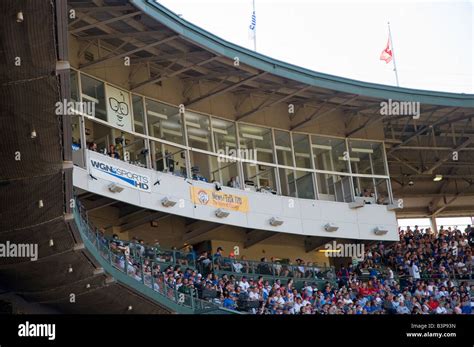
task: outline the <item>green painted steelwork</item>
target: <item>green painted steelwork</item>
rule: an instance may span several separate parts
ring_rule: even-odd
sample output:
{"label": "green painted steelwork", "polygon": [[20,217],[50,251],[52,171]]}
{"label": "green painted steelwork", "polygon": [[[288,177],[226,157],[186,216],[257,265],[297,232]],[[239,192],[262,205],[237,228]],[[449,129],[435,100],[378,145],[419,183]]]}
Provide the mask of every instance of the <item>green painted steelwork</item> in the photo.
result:
{"label": "green painted steelwork", "polygon": [[[169,288],[163,284],[162,289],[164,293],[159,292],[153,289],[153,285],[150,278],[149,287],[147,284],[147,279],[142,276],[142,280],[139,281],[127,274],[127,262],[124,262],[125,266],[125,272],[113,265],[113,257],[117,257],[111,251],[110,247],[101,247],[102,243],[97,234],[92,231],[88,222],[82,217],[77,206],[74,210],[74,218],[82,239],[86,248],[105,271],[118,281],[135,291],[153,300],[175,312],[181,314],[223,314],[240,313],[225,309],[217,305],[194,297]],[[169,296],[171,291],[172,301]],[[76,206],[80,205],[77,201]],[[182,300],[182,303],[177,303]]]}

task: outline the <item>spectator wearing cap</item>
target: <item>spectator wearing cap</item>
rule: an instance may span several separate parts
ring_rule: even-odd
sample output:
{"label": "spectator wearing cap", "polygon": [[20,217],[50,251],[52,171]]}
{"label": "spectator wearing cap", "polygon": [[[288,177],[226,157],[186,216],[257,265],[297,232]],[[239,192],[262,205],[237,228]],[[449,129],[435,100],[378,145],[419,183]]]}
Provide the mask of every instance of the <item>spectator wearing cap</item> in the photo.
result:
{"label": "spectator wearing cap", "polygon": [[213,257],[215,267],[218,271],[223,265],[223,251],[224,251],[222,247],[218,247]]}

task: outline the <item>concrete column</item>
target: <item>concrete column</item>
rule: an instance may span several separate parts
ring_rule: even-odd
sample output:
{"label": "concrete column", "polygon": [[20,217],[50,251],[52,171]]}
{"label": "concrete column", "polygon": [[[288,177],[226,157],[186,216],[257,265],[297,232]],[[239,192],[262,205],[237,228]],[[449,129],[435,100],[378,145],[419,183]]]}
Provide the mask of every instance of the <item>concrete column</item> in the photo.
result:
{"label": "concrete column", "polygon": [[436,236],[438,236],[438,229],[437,225],[436,218],[435,216],[431,216],[430,218],[431,222],[431,227],[433,230]]}

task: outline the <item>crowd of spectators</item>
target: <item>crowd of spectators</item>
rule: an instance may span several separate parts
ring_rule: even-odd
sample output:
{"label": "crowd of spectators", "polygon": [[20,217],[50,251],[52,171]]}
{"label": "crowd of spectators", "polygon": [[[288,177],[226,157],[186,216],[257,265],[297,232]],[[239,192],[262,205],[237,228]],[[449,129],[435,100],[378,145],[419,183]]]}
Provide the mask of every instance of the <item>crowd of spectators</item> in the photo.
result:
{"label": "crowd of spectators", "polygon": [[[267,262],[265,258],[261,259],[262,266],[273,267],[272,276],[248,271],[249,262],[244,259],[233,261],[236,257],[232,253],[225,259],[221,246],[211,258],[206,251],[199,255],[181,256],[181,262],[162,267],[157,261],[156,253],[150,252],[143,242],[136,240],[128,245],[114,237],[110,242],[118,267],[125,269],[129,275],[163,293],[171,293],[170,298],[175,299],[175,292],[209,301],[228,309],[257,314],[472,314],[474,302],[474,283],[472,274],[474,266],[472,252],[474,233],[470,226],[464,233],[456,229],[441,229],[437,235],[427,230],[420,230],[416,227],[400,231],[400,241],[389,245],[380,243],[366,249],[363,260],[356,264],[349,264],[338,269],[336,278],[316,281],[316,273],[307,273],[300,258],[295,266],[285,268],[274,260]],[[288,269],[292,269],[291,279],[286,279]],[[138,253],[142,257],[139,262],[134,255]],[[275,275],[283,277],[276,280]],[[197,264],[194,268],[189,264]]]}

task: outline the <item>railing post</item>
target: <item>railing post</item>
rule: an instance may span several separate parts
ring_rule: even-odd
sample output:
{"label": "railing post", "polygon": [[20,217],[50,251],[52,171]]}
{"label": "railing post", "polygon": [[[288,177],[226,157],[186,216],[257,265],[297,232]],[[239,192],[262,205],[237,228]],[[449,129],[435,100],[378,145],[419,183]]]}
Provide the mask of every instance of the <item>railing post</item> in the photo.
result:
{"label": "railing post", "polygon": [[108,259],[110,264],[112,264],[112,253],[110,247],[110,243],[107,248],[108,250]]}
{"label": "railing post", "polygon": [[140,255],[139,257],[140,261],[140,268],[141,274],[142,282],[145,286],[145,277],[143,263],[143,259]]}
{"label": "railing post", "polygon": [[124,269],[125,275],[129,276],[128,275],[128,260],[126,255],[124,252]]}
{"label": "railing post", "polygon": [[99,251],[99,255],[100,253],[100,244],[99,235],[97,231],[96,233],[96,247]]}
{"label": "railing post", "polygon": [[152,258],[150,266],[151,271],[150,274],[151,278],[150,280],[151,284],[151,288],[154,292],[154,262]]}
{"label": "railing post", "polygon": [[193,310],[194,312],[195,308],[195,300],[194,295],[195,289],[191,288],[190,294],[191,300],[191,307]]}

